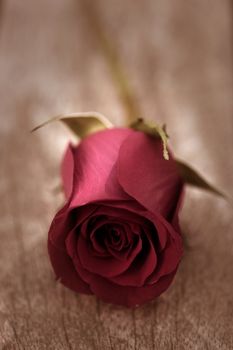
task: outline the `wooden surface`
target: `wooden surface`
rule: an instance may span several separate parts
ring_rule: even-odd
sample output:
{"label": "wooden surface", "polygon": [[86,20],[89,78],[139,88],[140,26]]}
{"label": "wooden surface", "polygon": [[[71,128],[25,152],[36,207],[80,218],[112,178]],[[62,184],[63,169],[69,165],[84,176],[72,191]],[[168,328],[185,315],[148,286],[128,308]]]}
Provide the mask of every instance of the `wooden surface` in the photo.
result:
{"label": "wooden surface", "polygon": [[[0,26],[0,158],[1,162],[0,171],[0,349],[141,349],[222,349],[233,349],[233,224],[232,206],[212,195],[188,188],[181,219],[181,223],[188,247],[172,287],[156,301],[134,310],[130,310],[102,303],[93,296],[77,295],[55,282],[47,254],[46,241],[48,228],[53,216],[64,199],[54,191],[59,181],[59,163],[70,134],[60,125],[52,125],[32,135],[27,131],[52,115],[63,112],[96,110],[103,113],[119,125],[123,121],[124,111],[114,88],[109,71],[78,0],[1,1]],[[226,0],[179,0],[175,1],[159,0],[133,1],[97,0],[102,20],[109,35],[115,42],[138,98],[144,117],[167,123],[173,147],[178,156],[191,162],[213,182],[233,197],[233,132],[232,27],[231,2]]]}

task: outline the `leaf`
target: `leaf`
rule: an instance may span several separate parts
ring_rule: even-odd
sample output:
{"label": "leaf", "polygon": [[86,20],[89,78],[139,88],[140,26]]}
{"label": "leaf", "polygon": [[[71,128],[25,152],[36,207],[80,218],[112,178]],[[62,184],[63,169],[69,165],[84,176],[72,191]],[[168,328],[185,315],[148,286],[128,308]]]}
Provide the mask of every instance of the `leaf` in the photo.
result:
{"label": "leaf", "polygon": [[166,127],[164,124],[162,127],[157,124],[153,122],[150,123],[146,122],[141,118],[140,118],[134,122],[131,125],[130,123],[130,127],[134,129],[134,130],[141,131],[151,136],[161,139],[163,144],[163,155],[164,159],[169,160],[169,155],[167,147],[168,143],[168,136],[166,131]]}
{"label": "leaf", "polygon": [[197,187],[201,189],[207,190],[225,199],[227,199],[227,197],[223,192],[219,190],[214,186],[210,184],[194,169],[189,165],[180,160],[176,159],[176,161],[180,174],[182,177],[185,183],[195,187]]}
{"label": "leaf", "polygon": [[96,112],[84,112],[82,113],[75,113],[64,115],[59,115],[52,118],[43,123],[31,130],[33,132],[39,129],[52,122],[59,121],[63,122],[74,134],[80,138],[83,138],[87,136],[92,133],[103,130],[107,128],[111,128],[113,126],[111,122],[105,117],[101,114]]}

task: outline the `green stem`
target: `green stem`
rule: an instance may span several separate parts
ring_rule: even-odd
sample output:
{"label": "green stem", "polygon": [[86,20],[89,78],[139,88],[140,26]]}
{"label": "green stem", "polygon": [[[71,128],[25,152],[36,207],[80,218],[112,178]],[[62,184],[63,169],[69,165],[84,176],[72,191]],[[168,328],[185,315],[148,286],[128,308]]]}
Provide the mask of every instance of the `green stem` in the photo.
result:
{"label": "green stem", "polygon": [[122,102],[126,112],[126,125],[131,123],[140,116],[140,110],[135,97],[131,88],[125,72],[121,63],[115,47],[108,37],[104,28],[101,18],[93,1],[83,0],[82,2],[85,13],[88,19],[94,35],[98,41],[106,61],[110,69],[112,76],[114,82],[117,88]]}

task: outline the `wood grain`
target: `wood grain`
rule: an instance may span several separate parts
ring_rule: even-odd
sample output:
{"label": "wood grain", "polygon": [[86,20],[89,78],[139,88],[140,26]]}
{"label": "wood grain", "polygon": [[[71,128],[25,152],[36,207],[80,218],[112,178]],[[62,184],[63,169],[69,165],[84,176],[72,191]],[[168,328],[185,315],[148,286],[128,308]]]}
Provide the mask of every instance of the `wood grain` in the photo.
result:
{"label": "wood grain", "polygon": [[[0,36],[0,144],[0,195],[1,201],[0,242],[0,349],[82,349],[214,349],[229,350],[233,348],[233,226],[232,206],[223,200],[197,190],[188,189],[181,217],[181,223],[188,247],[174,283],[170,289],[157,300],[135,310],[130,310],[102,303],[93,296],[77,295],[55,282],[47,254],[46,242],[48,227],[53,216],[64,199],[53,191],[59,182],[59,163],[70,134],[60,125],[52,125],[31,136],[29,130],[49,117],[62,112],[97,110],[119,125],[123,121],[124,111],[111,79],[111,75],[79,1],[67,0],[15,1],[1,1]],[[136,93],[144,117],[167,123],[174,149],[179,157],[190,161],[212,181],[233,197],[233,185],[233,128],[232,29],[231,2],[226,0],[168,1],[97,0],[99,11],[109,36],[115,42]]]}

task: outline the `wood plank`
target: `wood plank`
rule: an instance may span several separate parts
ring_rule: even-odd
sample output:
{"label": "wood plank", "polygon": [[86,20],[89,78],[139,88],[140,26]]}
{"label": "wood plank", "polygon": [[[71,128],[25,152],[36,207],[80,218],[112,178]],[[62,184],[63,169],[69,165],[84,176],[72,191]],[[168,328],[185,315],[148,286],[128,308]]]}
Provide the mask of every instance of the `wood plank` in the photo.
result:
{"label": "wood plank", "polygon": [[[62,112],[96,110],[103,113],[119,125],[123,120],[124,111],[112,82],[109,70],[87,21],[80,2],[71,0],[11,1],[3,2],[1,14],[0,39],[0,93],[2,97],[0,107],[0,187],[1,209],[0,232],[0,349],[173,349],[218,349],[225,350],[233,348],[233,328],[232,324],[233,296],[232,266],[233,262],[232,207],[227,203],[211,195],[188,189],[181,217],[181,222],[188,246],[176,278],[171,288],[157,300],[135,310],[131,310],[106,304],[91,296],[76,295],[56,282],[47,256],[46,240],[48,227],[54,214],[63,201],[62,196],[53,194],[59,179],[59,163],[70,134],[60,125],[51,125],[33,135],[29,134],[30,129],[52,115]],[[233,106],[231,6],[230,1],[204,0],[189,2],[182,0],[173,2],[158,0],[135,1],[97,0],[101,17],[109,35],[115,42],[128,73],[145,117],[166,122],[176,154],[191,162],[211,180],[233,197],[232,188]]]}

